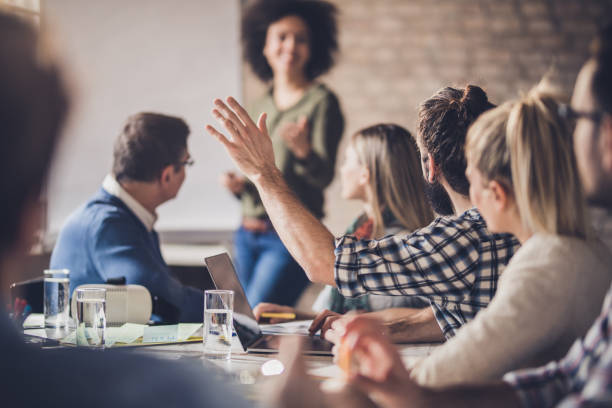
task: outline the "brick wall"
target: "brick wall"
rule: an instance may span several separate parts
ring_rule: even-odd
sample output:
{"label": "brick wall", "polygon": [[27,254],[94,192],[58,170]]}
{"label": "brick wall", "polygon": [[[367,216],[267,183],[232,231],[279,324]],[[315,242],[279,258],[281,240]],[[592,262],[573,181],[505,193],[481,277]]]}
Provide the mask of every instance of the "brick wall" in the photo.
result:
{"label": "brick wall", "polygon": [[[339,96],[347,122],[345,138],[360,128],[379,122],[396,122],[414,132],[417,105],[441,87],[451,85],[461,86],[470,83],[483,86],[493,102],[498,103],[513,97],[533,86],[552,65],[555,71],[553,77],[565,92],[570,93],[577,73],[588,54],[588,46],[599,24],[612,15],[612,0],[334,0],[340,11],[340,54],[336,67],[323,79]],[[340,198],[339,179],[327,191],[327,213],[326,222],[335,233],[340,233],[358,212],[360,207],[357,203],[348,203]],[[245,68],[244,94],[247,101],[261,93],[262,86]],[[337,162],[342,161],[342,149]]]}

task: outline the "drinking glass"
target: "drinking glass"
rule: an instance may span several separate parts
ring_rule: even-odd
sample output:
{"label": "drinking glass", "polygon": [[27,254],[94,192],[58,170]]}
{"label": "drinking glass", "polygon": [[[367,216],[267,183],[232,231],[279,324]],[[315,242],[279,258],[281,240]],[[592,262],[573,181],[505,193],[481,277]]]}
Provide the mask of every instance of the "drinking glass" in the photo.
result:
{"label": "drinking glass", "polygon": [[68,269],[44,270],[44,319],[45,327],[54,328],[64,327],[68,326],[69,312],[69,290],[70,282]]}
{"label": "drinking glass", "polygon": [[76,289],[76,305],[77,309],[76,314],[77,321],[76,336],[76,341],[78,346],[98,347],[103,347],[105,343],[106,317],[105,318],[106,306],[106,289],[102,288],[85,287]]}
{"label": "drinking glass", "polygon": [[234,292],[231,290],[206,290],[204,296],[204,336],[203,341],[204,353],[207,358],[214,359],[229,359],[231,355],[232,334],[233,322],[233,302]]}

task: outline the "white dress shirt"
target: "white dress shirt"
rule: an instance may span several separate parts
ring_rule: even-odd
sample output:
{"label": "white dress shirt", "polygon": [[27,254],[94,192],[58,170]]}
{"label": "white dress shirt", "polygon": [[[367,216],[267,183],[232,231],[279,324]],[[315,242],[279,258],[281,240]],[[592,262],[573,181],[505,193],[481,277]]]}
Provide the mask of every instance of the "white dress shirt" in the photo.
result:
{"label": "white dress shirt", "polygon": [[110,194],[118,198],[126,204],[126,205],[137,217],[145,226],[148,231],[151,232],[157,219],[157,214],[149,212],[146,208],[133,197],[124,189],[122,187],[112,174],[108,174],[105,178],[102,185],[103,189]]}

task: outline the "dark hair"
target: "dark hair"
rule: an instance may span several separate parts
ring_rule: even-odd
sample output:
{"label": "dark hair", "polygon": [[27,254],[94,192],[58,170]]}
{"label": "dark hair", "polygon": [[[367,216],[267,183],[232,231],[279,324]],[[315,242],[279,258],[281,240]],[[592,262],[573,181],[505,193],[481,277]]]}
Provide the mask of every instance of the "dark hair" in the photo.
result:
{"label": "dark hair", "polygon": [[[467,164],[465,156],[464,147],[468,128],[480,114],[494,107],[488,100],[486,93],[479,86],[467,85],[465,89],[459,89],[448,87],[442,89],[421,104],[418,111],[418,136],[426,150],[433,156],[434,161],[453,190],[465,196],[469,195],[469,183],[465,174]],[[425,155],[421,160],[426,160]]]}
{"label": "dark hair", "polygon": [[44,41],[37,34],[34,28],[16,17],[0,13],[0,106],[0,127],[2,148],[0,150],[0,169],[2,176],[0,182],[0,192],[3,196],[0,206],[0,253],[7,251],[15,244],[23,218],[23,212],[28,203],[39,198],[45,181],[49,166],[68,108],[68,99],[59,70],[52,57],[43,46]]}
{"label": "dark hair", "polygon": [[596,67],[593,76],[592,87],[596,100],[602,109],[608,114],[612,114],[612,24],[608,24],[604,28],[600,30],[592,45],[591,50],[592,56],[596,62]]}
{"label": "dark hair", "polygon": [[242,21],[242,39],[244,58],[250,65],[255,73],[263,82],[272,78],[273,73],[263,53],[268,27],[273,23],[284,17],[292,15],[300,17],[305,23],[309,30],[310,40],[310,58],[305,68],[307,78],[311,80],[325,73],[333,66],[335,53],[338,49],[336,16],[337,10],[335,6],[325,1],[309,0],[257,0],[245,12]]}
{"label": "dark hair", "polygon": [[129,117],[114,145],[114,152],[113,173],[117,180],[145,181],[146,182],[155,180],[168,165],[178,165],[187,148],[186,141],[189,134],[189,129],[186,123],[180,118],[154,113],[137,113]]}

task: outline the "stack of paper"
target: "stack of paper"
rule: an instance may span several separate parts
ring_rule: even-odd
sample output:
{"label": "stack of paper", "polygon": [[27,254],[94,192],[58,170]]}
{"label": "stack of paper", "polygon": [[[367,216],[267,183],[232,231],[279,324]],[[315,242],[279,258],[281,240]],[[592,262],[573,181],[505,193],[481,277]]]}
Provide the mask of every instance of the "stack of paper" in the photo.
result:
{"label": "stack of paper", "polygon": [[[140,324],[126,323],[122,326],[117,328],[111,327],[106,329],[105,336],[105,346],[110,347],[117,345],[140,345],[166,343],[170,343],[202,340],[201,335],[197,331],[201,329],[202,324],[184,323],[175,325],[149,326]],[[73,332],[60,342],[71,344],[76,344],[76,332]]]}

